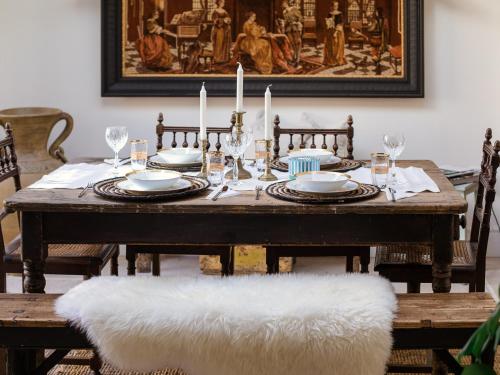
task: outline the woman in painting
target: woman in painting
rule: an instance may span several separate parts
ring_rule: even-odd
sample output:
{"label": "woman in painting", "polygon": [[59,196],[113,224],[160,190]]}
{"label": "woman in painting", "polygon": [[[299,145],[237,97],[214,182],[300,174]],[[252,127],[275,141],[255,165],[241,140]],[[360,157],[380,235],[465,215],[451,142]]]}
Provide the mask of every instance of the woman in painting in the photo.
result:
{"label": "woman in painting", "polygon": [[330,17],[326,19],[326,31],[324,51],[324,56],[323,65],[336,66],[344,65],[347,63],[345,59],[345,36],[343,22],[343,17],[342,13],[339,9],[339,2],[334,0],[332,9],[330,13]]}
{"label": "woman in painting", "polygon": [[143,63],[147,68],[155,70],[163,70],[170,69],[172,66],[173,59],[171,54],[170,47],[163,35],[167,34],[167,31],[165,30],[158,24],[159,14],[158,10],[155,10],[151,17],[146,21],[146,28],[147,34],[139,39],[137,43],[137,48]]}
{"label": "woman in painting", "polygon": [[212,14],[213,26],[211,34],[211,39],[213,46],[213,58],[215,63],[225,63],[229,61],[230,57],[230,52],[232,39],[231,34],[231,19],[228,13],[224,8],[225,0],[216,0],[217,7]]}
{"label": "woman in painting", "polygon": [[243,30],[245,37],[235,47],[248,54],[254,63],[257,71],[262,74],[271,74],[274,66],[286,72],[292,71],[287,63],[293,59],[293,53],[290,45],[287,40],[283,43],[276,40],[275,36],[266,32],[265,28],[257,24],[256,19],[256,14],[253,12],[248,12],[247,19],[243,26]]}

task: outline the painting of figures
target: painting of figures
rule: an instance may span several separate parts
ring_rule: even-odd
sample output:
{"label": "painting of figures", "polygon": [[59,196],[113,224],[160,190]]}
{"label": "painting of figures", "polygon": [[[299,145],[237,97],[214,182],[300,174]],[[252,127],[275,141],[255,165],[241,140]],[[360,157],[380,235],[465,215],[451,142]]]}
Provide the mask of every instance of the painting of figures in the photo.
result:
{"label": "painting of figures", "polygon": [[243,65],[246,75],[258,77],[299,77],[405,79],[405,11],[406,1],[400,0],[122,0],[122,57],[122,77],[210,77],[233,76],[238,62]]}

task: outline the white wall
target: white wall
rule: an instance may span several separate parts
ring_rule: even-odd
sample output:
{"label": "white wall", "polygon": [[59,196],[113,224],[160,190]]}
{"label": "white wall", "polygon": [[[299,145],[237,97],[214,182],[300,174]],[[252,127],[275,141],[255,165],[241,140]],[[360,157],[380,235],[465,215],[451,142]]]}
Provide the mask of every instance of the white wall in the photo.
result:
{"label": "white wall", "polygon": [[[426,97],[422,99],[273,99],[274,110],[281,115],[284,126],[298,125],[302,112],[307,111],[325,119],[334,119],[336,124],[350,113],[355,117],[355,155],[360,158],[368,157],[369,153],[381,149],[380,139],[384,132],[398,130],[406,134],[408,143],[404,158],[429,158],[441,163],[466,166],[479,164],[480,148],[485,128],[491,126],[500,140],[499,116],[500,112],[500,2],[493,0],[425,0],[425,37]],[[198,115],[196,98],[100,98],[100,0],[0,0],[0,107],[35,106],[58,106],[75,117],[76,130],[64,146],[69,156],[96,155],[109,154],[103,135],[105,127],[111,124],[122,124],[128,126],[131,137],[146,137],[154,141],[153,127],[158,111],[164,111],[170,124],[197,124]],[[221,124],[228,120],[233,104],[233,98],[209,98],[209,123]],[[251,120],[263,106],[263,99],[246,99],[245,106]]]}

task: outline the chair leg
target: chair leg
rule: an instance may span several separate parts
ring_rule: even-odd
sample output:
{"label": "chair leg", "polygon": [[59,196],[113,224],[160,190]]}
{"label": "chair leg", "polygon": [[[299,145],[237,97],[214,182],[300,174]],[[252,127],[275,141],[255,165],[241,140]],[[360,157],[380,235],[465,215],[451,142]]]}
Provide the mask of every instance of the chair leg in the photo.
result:
{"label": "chair leg", "polygon": [[110,264],[111,266],[111,272],[110,270],[111,275],[116,276],[118,276],[119,271],[118,270],[118,263],[119,251],[117,248],[117,250],[113,256],[112,256]]}
{"label": "chair leg", "polygon": [[484,292],[485,290],[485,272],[482,273],[478,271],[476,271],[478,275],[476,278],[475,283],[475,292]]}
{"label": "chair leg", "polygon": [[99,355],[95,349],[93,352],[92,358],[90,360],[89,366],[92,371],[92,374],[96,375],[100,375],[101,374],[100,370],[102,366],[102,361]]}
{"label": "chair leg", "polygon": [[2,267],[0,267],[0,293],[6,293],[6,273],[4,268]]}
{"label": "chair leg", "polygon": [[346,257],[346,273],[353,273],[354,271],[354,256],[350,255],[349,255],[347,256]]}
{"label": "chair leg", "polygon": [[369,249],[368,252],[366,254],[362,254],[360,257],[361,269],[361,273],[369,273],[370,255]]}
{"label": "chair leg", "polygon": [[230,275],[234,275],[234,266],[235,258],[234,260],[235,254],[235,249],[232,245],[229,251],[230,257],[229,269],[229,273]]}
{"label": "chair leg", "polygon": [[135,275],[136,265],[135,266],[136,260],[136,256],[135,252],[129,251],[128,246],[126,250],[127,268],[127,273],[130,277],[131,276]]}
{"label": "chair leg", "polygon": [[420,284],[419,282],[411,281],[412,282],[407,282],[407,293],[420,293]]}
{"label": "chair leg", "polygon": [[473,293],[476,292],[476,286],[475,282],[470,282],[469,285],[469,293]]}
{"label": "chair leg", "polygon": [[274,274],[279,273],[279,257],[274,250],[270,249],[271,248],[266,248],[266,255],[267,273],[270,274]]}
{"label": "chair leg", "polygon": [[152,254],[152,275],[155,276],[160,276],[160,254]]}

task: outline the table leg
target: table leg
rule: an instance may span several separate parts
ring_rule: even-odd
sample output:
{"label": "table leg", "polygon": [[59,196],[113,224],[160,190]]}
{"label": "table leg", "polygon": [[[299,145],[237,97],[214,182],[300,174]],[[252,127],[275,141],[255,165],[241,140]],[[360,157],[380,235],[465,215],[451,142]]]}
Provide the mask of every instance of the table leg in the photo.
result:
{"label": "table leg", "polygon": [[432,272],[433,280],[432,285],[434,293],[449,293],[451,289],[451,266],[453,258],[453,236],[454,232],[452,215],[437,215],[434,220],[433,229],[433,246],[434,248],[432,260]]}
{"label": "table leg", "polygon": [[25,291],[29,293],[44,293],[46,281],[44,275],[44,266],[48,251],[47,245],[43,241],[43,222],[42,215],[38,213],[24,212],[22,216],[21,226],[22,230],[22,256],[24,267],[24,277],[25,275],[24,285]]}

